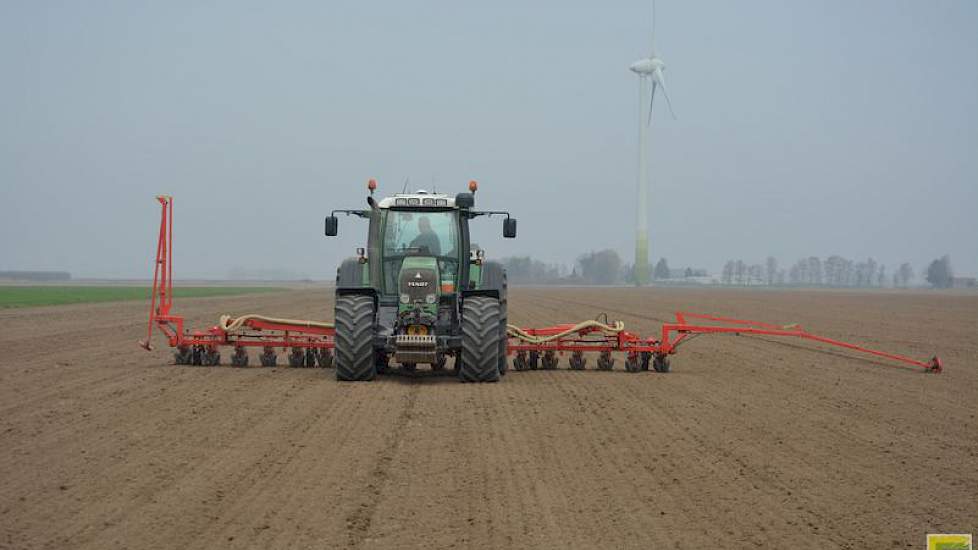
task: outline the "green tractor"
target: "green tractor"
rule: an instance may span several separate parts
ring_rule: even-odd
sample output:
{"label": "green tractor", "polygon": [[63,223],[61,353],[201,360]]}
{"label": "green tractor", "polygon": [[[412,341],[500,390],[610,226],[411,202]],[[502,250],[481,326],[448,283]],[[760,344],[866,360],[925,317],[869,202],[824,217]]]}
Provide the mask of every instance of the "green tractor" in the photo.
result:
{"label": "green tractor", "polygon": [[391,362],[400,364],[404,370],[413,371],[418,364],[429,364],[433,370],[443,370],[449,356],[453,357],[457,376],[463,382],[496,382],[507,369],[507,276],[501,264],[483,259],[485,254],[470,242],[469,221],[480,216],[503,215],[503,237],[515,238],[517,221],[504,211],[474,211],[476,181],[469,182],[469,193],[459,193],[454,197],[422,191],[398,194],[378,201],[374,200],[375,180],[369,180],[368,210],[336,210],[325,220],[325,235],[336,236],[338,228],[337,212],[369,220],[367,247],[358,249],[357,257],[345,259],[337,270],[335,308],[335,371],[338,381],[368,381],[387,370]]}

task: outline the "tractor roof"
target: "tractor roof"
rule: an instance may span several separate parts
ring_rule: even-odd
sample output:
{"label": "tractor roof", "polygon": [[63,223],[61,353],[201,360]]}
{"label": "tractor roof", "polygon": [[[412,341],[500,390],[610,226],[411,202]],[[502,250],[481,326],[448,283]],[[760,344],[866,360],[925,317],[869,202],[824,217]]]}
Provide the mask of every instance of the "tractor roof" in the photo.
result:
{"label": "tractor roof", "polygon": [[455,208],[455,197],[444,194],[430,193],[424,190],[419,190],[413,193],[398,193],[391,197],[387,197],[380,200],[378,206],[381,208],[400,207],[421,208]]}

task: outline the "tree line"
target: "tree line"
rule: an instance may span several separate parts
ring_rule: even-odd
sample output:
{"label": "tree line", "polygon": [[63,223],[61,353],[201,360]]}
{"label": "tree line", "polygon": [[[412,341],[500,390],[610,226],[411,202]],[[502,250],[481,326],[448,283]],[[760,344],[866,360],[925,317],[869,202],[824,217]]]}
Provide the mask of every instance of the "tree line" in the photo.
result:
{"label": "tree line", "polygon": [[[652,281],[665,282],[671,281],[744,286],[815,286],[860,288],[883,287],[906,288],[916,283],[916,272],[908,261],[890,270],[872,258],[853,260],[836,255],[825,258],[810,256],[799,260],[787,267],[781,267],[777,259],[770,255],[763,263],[748,263],[740,259],[727,261],[718,276],[713,277],[704,269],[687,267],[675,269],[670,267],[666,258],[661,258],[653,265],[648,266]],[[626,264],[615,250],[607,249],[581,254],[571,268],[559,263],[547,263],[528,256],[503,258],[501,261],[507,269],[509,281],[519,284],[590,284],[605,285],[634,283],[633,265]],[[924,281],[937,288],[950,288],[955,281],[949,255],[946,255],[931,262],[922,273]]]}
{"label": "tree line", "polygon": [[[824,259],[814,256],[800,259],[786,269],[780,268],[777,259],[769,256],[763,264],[748,264],[742,260],[727,260],[720,274],[720,283],[725,285],[812,286],[845,287],[863,288],[891,286],[895,288],[906,288],[914,282],[915,274],[913,267],[909,262],[902,263],[889,274],[886,267],[872,258],[857,262],[834,254]],[[937,288],[950,288],[954,278],[949,256],[946,255],[931,262],[924,275],[927,282]]]}
{"label": "tree line", "polygon": [[[520,257],[507,257],[500,260],[506,268],[509,281],[518,284],[594,284],[599,285],[630,284],[634,283],[634,273],[633,266],[624,262],[616,251],[612,249],[593,251],[580,255],[570,269],[560,263],[546,263],[528,256]],[[670,268],[666,259],[661,257],[654,265],[649,266],[649,272],[653,280],[661,281],[694,277],[706,277],[709,273],[704,269],[692,268],[688,267],[676,269]]]}
{"label": "tree line", "polygon": [[600,284],[605,285],[623,282],[623,263],[618,253],[611,249],[589,252],[578,257],[573,267],[569,270],[564,264],[548,263],[527,256],[521,257],[507,257],[500,260],[506,269],[508,280],[513,283],[521,284]]}
{"label": "tree line", "polygon": [[561,264],[549,264],[525,255],[525,257],[507,257],[500,260],[506,269],[508,280],[513,283],[534,284],[558,284],[567,275],[565,266]]}

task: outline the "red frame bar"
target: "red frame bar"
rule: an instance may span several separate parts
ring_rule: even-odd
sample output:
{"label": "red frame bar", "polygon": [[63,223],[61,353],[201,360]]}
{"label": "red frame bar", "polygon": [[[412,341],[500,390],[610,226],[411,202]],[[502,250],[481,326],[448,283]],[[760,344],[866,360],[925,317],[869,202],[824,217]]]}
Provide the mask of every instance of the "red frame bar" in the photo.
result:
{"label": "red frame bar", "polygon": [[[878,350],[806,332],[800,325],[779,326],[761,322],[682,312],[676,312],[677,323],[667,323],[662,326],[661,341],[661,353],[674,354],[681,342],[691,334],[717,334],[722,333],[749,334],[793,337],[810,340],[924,368],[929,371],[942,372],[943,362],[936,356],[927,361],[922,361],[906,356]],[[720,325],[692,325],[685,322],[686,317],[709,320],[721,323]],[[675,340],[669,339],[673,331],[679,335]]]}

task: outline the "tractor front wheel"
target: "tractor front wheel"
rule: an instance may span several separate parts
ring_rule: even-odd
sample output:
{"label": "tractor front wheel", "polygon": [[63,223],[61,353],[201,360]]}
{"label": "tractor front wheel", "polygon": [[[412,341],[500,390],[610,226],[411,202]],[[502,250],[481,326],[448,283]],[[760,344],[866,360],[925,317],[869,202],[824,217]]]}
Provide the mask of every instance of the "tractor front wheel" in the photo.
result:
{"label": "tractor front wheel", "polygon": [[335,371],[336,379],[342,381],[370,381],[376,376],[376,364],[373,346],[374,302],[372,296],[338,296],[335,305]]}
{"label": "tractor front wheel", "polygon": [[495,382],[499,380],[500,323],[501,319],[500,302],[495,298],[479,296],[465,298],[462,305],[462,341],[461,360],[458,375],[462,382]]}

